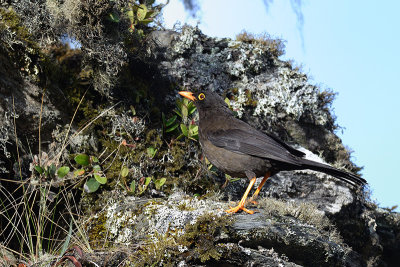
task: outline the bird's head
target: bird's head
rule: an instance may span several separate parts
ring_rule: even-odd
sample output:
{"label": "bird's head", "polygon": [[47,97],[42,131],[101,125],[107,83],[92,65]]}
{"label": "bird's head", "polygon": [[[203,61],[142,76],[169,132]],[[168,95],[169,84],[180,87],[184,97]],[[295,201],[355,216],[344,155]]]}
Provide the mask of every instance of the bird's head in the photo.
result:
{"label": "bird's head", "polygon": [[193,101],[200,113],[203,111],[208,110],[217,110],[219,111],[226,110],[230,112],[229,108],[223,99],[215,92],[208,90],[202,90],[195,92],[185,91],[181,91],[178,93],[188,99]]}

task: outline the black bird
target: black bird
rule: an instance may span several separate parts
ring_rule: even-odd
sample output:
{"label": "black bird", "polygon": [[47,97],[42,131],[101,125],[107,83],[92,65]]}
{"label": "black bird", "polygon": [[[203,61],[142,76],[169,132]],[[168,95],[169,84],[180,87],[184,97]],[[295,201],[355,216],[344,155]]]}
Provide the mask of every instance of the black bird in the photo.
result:
{"label": "black bird", "polygon": [[232,112],[224,101],[216,92],[206,90],[195,94],[188,91],[181,91],[179,94],[193,101],[199,113],[199,140],[205,155],[210,162],[217,168],[233,177],[246,177],[251,181],[238,206],[225,211],[234,213],[241,210],[251,214],[254,212],[245,208],[246,201],[247,197],[255,182],[257,177],[265,176],[253,195],[252,200],[256,198],[263,185],[270,176],[285,170],[296,170],[309,169],[326,173],[355,186],[363,186],[366,182],[364,179],[348,172],[343,171],[322,163],[309,160],[304,158],[305,154],[293,148],[277,138],[259,131],[248,124],[234,117]]}

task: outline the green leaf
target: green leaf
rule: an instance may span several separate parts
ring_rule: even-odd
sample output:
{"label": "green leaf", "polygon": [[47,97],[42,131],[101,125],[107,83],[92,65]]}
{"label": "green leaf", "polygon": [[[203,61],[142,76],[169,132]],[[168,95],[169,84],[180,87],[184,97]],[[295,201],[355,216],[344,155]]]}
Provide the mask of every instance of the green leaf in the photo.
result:
{"label": "green leaf", "polygon": [[104,176],[102,176],[96,173],[93,174],[93,175],[97,182],[101,184],[106,184],[107,180],[108,179]]}
{"label": "green leaf", "polygon": [[63,178],[64,177],[69,173],[70,169],[68,166],[64,166],[60,167],[57,171],[57,175],[59,178]]}
{"label": "green leaf", "polygon": [[44,173],[44,170],[41,166],[37,165],[33,168],[40,174],[40,175]]}
{"label": "green leaf", "polygon": [[198,126],[193,124],[189,125],[189,133],[188,137],[193,140],[198,140]]}
{"label": "green leaf", "polygon": [[175,114],[174,116],[167,120],[165,124],[166,127],[167,125],[167,127],[171,125],[176,121],[177,117]]}
{"label": "green leaf", "polygon": [[174,111],[178,116],[182,118],[182,115],[180,111],[176,109],[174,109]]}
{"label": "green leaf", "polygon": [[181,123],[183,124],[180,124],[180,127],[183,135],[187,137],[188,135],[188,130],[185,124]]}
{"label": "green leaf", "polygon": [[147,8],[145,4],[141,4],[138,9],[136,13],[137,18],[139,21],[143,21],[145,18],[148,10],[147,9]]}
{"label": "green leaf", "polygon": [[85,172],[85,170],[83,169],[78,169],[74,171],[74,176],[76,177],[84,174]]}
{"label": "green leaf", "polygon": [[188,116],[188,103],[189,102],[185,101],[187,99],[184,99],[184,103],[181,108],[182,118],[185,120]]}
{"label": "green leaf", "polygon": [[134,13],[132,7],[128,9],[126,13],[126,14],[129,19],[132,25],[134,22]]}
{"label": "green leaf", "polygon": [[179,125],[177,122],[176,124],[175,124],[169,128],[165,131],[166,133],[174,131]]}
{"label": "green leaf", "polygon": [[235,182],[240,180],[242,178],[233,178],[229,180],[231,183]]}
{"label": "green leaf", "polygon": [[196,111],[196,107],[193,102],[190,102],[188,105],[188,109],[189,115],[190,115]]}
{"label": "green leaf", "polygon": [[224,100],[225,102],[228,106],[230,109],[230,102],[229,98],[225,98]]}
{"label": "green leaf", "polygon": [[93,192],[97,191],[100,185],[100,184],[97,180],[92,177],[93,178],[88,179],[85,184],[84,187],[85,191],[89,193],[93,193]]}
{"label": "green leaf", "polygon": [[94,156],[90,156],[90,161],[94,163],[98,163],[99,161],[99,159],[98,158]]}
{"label": "green leaf", "polygon": [[129,173],[129,168],[125,167],[123,167],[121,171],[121,176],[123,177],[127,177]]}
{"label": "green leaf", "polygon": [[163,125],[166,125],[166,121],[165,114],[162,112],[161,114]]}
{"label": "green leaf", "polygon": [[158,150],[153,147],[151,146],[147,148],[147,153],[150,158],[153,158],[155,155],[157,151]]}
{"label": "green leaf", "polygon": [[198,133],[198,126],[193,124],[189,125],[189,131],[190,135],[194,135]]}
{"label": "green leaf", "polygon": [[152,177],[146,177],[144,185],[147,187],[151,181],[152,179]]}
{"label": "green leaf", "polygon": [[130,185],[130,188],[131,192],[135,192],[136,187],[136,183],[135,180],[133,180]]}
{"label": "green leaf", "polygon": [[101,171],[101,169],[100,165],[94,165],[93,168],[94,171],[97,172]]}
{"label": "green leaf", "polygon": [[78,155],[74,158],[74,159],[76,163],[82,166],[88,166],[90,163],[89,156],[85,154],[80,154]]}
{"label": "green leaf", "polygon": [[155,186],[158,191],[165,183],[166,181],[166,178],[160,178],[162,179],[157,179],[155,182]]}

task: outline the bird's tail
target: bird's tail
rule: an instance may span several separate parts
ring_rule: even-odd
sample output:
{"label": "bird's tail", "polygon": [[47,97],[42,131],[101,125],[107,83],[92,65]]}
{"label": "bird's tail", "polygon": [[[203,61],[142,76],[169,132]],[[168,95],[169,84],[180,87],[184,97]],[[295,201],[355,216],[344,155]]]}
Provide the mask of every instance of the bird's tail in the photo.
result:
{"label": "bird's tail", "polygon": [[353,185],[358,186],[362,186],[367,183],[366,180],[358,176],[348,172],[337,169],[329,165],[309,160],[303,158],[301,162],[304,169],[309,169],[325,173],[333,176],[341,180]]}

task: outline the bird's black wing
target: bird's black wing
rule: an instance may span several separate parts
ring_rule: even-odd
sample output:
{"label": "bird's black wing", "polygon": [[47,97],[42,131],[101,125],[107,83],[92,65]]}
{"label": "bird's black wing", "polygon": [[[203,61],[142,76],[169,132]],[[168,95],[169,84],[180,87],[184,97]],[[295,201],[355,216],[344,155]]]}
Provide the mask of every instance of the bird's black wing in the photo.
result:
{"label": "bird's black wing", "polygon": [[[207,138],[213,145],[235,152],[278,161],[300,166],[302,162],[295,155],[290,152],[291,149],[294,150],[293,148],[289,149],[286,146],[282,145],[282,141],[279,142],[269,136],[257,131],[253,131],[252,129],[231,129],[227,130],[207,131]],[[296,150],[300,156],[302,152]]]}

